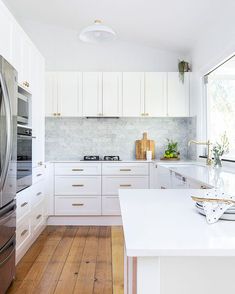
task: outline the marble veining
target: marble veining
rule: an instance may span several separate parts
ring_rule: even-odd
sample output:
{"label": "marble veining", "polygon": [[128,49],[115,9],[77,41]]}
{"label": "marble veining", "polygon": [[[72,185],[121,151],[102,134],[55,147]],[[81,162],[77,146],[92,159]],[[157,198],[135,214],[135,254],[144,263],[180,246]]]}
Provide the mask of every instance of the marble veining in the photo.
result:
{"label": "marble veining", "polygon": [[182,159],[195,159],[195,149],[193,145],[189,150],[187,144],[190,139],[196,138],[196,118],[120,118],[116,119],[98,118],[93,118],[89,119],[85,118],[46,118],[46,140],[45,144],[46,160],[79,160],[85,155],[89,154],[96,155],[119,155],[124,160],[128,160],[135,159],[135,140],[142,138],[143,132],[147,132],[150,139],[155,140],[156,157],[160,158],[164,151],[167,142],[167,138],[173,139],[179,142],[179,148]]}

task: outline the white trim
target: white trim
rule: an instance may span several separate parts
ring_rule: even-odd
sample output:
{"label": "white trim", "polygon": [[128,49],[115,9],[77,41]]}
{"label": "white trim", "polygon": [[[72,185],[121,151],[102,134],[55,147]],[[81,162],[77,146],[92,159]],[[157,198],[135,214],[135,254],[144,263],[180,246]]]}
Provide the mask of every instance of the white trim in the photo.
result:
{"label": "white trim", "polygon": [[122,225],[122,220],[121,216],[49,216],[47,221],[47,225],[63,225],[90,226],[118,226]]}

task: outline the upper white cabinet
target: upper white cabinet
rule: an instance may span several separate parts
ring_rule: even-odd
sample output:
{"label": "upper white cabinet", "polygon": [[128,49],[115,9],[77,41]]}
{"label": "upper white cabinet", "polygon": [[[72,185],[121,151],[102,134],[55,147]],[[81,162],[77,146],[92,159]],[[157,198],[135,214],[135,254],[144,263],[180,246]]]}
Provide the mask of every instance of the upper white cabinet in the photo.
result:
{"label": "upper white cabinet", "polygon": [[46,116],[102,117],[165,117],[169,116],[176,117],[182,117],[189,116],[189,90],[190,74],[186,73],[184,83],[180,80],[178,73],[154,72],[91,72],[52,72],[46,74]]}
{"label": "upper white cabinet", "polygon": [[82,90],[83,112],[83,116],[88,117],[93,117],[102,116],[103,111],[102,110],[102,73],[98,72],[85,72],[83,73],[82,82]]}
{"label": "upper white cabinet", "polygon": [[184,82],[181,81],[179,77],[179,73],[175,72],[172,72],[168,73],[168,84],[167,88],[168,94],[168,116],[173,117],[185,117],[189,116],[189,107],[190,87],[190,75],[189,73],[185,73],[184,80]]}
{"label": "upper white cabinet", "polygon": [[12,55],[12,38],[13,22],[11,17],[6,8],[3,4],[4,3],[0,2],[0,34],[1,38],[0,45],[0,55],[1,55],[7,60],[11,63]]}
{"label": "upper white cabinet", "polygon": [[122,92],[123,96],[122,95],[123,107],[123,116],[128,117],[136,117],[140,116],[144,114],[144,73],[140,72],[123,72],[123,88]]}
{"label": "upper white cabinet", "polygon": [[166,116],[167,112],[167,73],[163,72],[146,72],[145,75],[145,81],[144,102],[144,116],[157,117],[161,117]]}
{"label": "upper white cabinet", "polygon": [[46,75],[46,116],[64,116],[66,117],[81,116],[82,111],[81,98],[81,73],[73,72],[48,72]]}
{"label": "upper white cabinet", "polygon": [[102,75],[102,100],[103,104],[102,115],[105,116],[113,117],[117,117],[122,115],[122,74],[119,72],[104,72]]}

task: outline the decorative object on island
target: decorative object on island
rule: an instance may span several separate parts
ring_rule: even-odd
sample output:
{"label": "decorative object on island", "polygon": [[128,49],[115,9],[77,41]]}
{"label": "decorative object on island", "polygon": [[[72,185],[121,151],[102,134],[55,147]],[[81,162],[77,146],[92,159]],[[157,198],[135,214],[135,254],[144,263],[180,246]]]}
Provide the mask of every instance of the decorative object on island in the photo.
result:
{"label": "decorative object on island", "polygon": [[185,72],[189,72],[191,69],[189,63],[183,60],[181,61],[179,59],[178,67],[180,80],[181,80],[183,84],[184,82],[184,74]]}
{"label": "decorative object on island", "polygon": [[143,134],[143,138],[140,140],[136,140],[136,159],[139,160],[146,160],[147,158],[147,151],[152,151],[152,159],[155,159],[155,144],[154,140],[149,140],[147,137],[147,132],[144,132]]}
{"label": "decorative object on island", "polygon": [[221,136],[221,142],[216,142],[212,149],[213,153],[214,161],[214,166],[217,167],[222,167],[222,163],[221,158],[223,155],[228,153],[229,151],[229,143],[228,138],[225,131],[225,133]]}
{"label": "decorative object on island", "polygon": [[174,140],[167,139],[168,143],[167,145],[167,149],[165,151],[164,156],[160,159],[163,160],[178,160],[181,158],[179,157],[180,153],[178,150],[178,142],[172,141]]}

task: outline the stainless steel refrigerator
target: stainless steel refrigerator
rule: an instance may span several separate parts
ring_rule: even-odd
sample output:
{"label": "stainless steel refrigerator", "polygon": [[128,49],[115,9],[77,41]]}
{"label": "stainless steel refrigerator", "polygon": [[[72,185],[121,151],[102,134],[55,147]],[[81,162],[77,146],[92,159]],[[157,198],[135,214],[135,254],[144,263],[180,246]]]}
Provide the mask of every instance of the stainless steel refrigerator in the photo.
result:
{"label": "stainless steel refrigerator", "polygon": [[15,251],[16,211],[16,183],[17,151],[17,143],[16,139],[17,125],[17,71],[0,55],[0,294],[5,293],[15,276]]}

